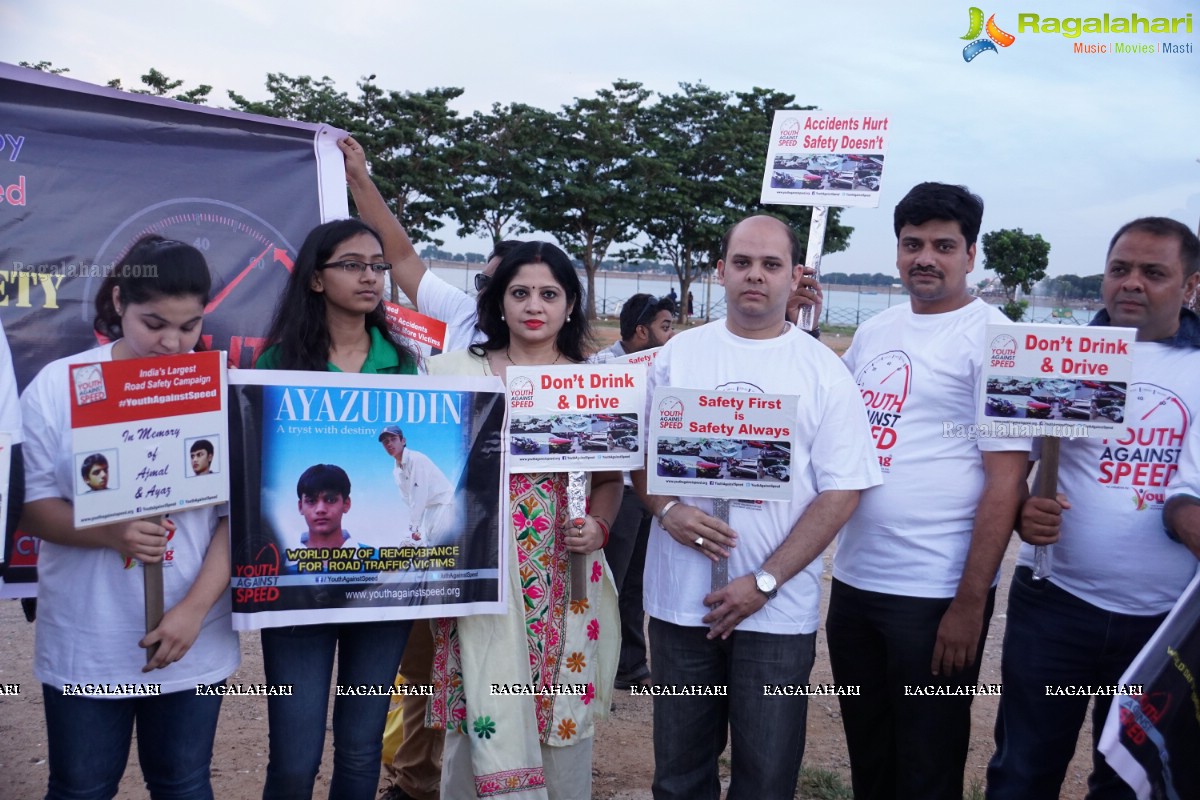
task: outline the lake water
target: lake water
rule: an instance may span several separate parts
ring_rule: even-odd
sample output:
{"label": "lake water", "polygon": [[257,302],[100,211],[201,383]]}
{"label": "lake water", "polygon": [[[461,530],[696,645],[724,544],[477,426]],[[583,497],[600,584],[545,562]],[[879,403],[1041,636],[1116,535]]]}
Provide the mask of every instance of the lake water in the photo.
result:
{"label": "lake water", "polygon": [[[824,304],[821,325],[841,325],[854,327],[890,306],[909,302],[903,290],[885,287],[860,291],[826,286],[824,290]],[[632,295],[645,292],[664,297],[674,287],[678,294],[678,280],[673,276],[610,271],[599,271],[595,280],[598,314],[616,317],[623,304]],[[710,286],[705,279],[692,284],[695,312],[698,317],[703,317],[708,303],[712,303],[712,317],[725,316],[724,290],[714,279]],[[1070,318],[1051,318],[1052,305],[1047,298],[1029,298],[1031,303],[1023,321],[1083,325],[1089,321],[1094,312],[1076,308]],[[433,266],[434,273],[451,284],[474,295],[474,276],[481,270],[477,267],[438,265]],[[580,280],[586,285],[586,275],[580,271]]]}

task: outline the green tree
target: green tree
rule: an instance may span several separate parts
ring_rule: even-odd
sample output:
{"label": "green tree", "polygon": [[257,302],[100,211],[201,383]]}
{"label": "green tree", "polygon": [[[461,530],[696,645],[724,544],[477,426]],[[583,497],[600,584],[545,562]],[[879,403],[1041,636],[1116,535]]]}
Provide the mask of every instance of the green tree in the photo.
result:
{"label": "green tree", "polygon": [[[146,88],[137,88],[126,90],[133,93],[157,96],[169,97],[175,100],[201,105],[205,104],[213,87],[207,84],[201,84],[195,88],[175,94],[170,94],[184,85],[184,80],[173,80],[155,68],[151,68],[139,78]],[[110,87],[125,90],[119,78],[111,80],[106,84]]]}
{"label": "green tree", "polygon": [[1018,228],[988,232],[982,236],[982,244],[986,267],[996,274],[1005,290],[1006,302],[1002,309],[1005,314],[1015,321],[1020,321],[1028,302],[1016,299],[1017,288],[1028,295],[1036,283],[1045,277],[1050,246],[1039,234],[1026,234]]}
{"label": "green tree", "polygon": [[270,97],[263,101],[253,101],[231,90],[228,94],[237,111],[312,123],[325,123],[345,129],[350,129],[359,112],[354,103],[345,92],[339,92],[328,75],[318,79],[307,76],[289,76],[282,73],[268,73],[266,80],[266,89]]}
{"label": "green tree", "polygon": [[453,206],[453,187],[465,164],[466,156],[461,146],[462,122],[448,104],[463,94],[463,89],[452,87],[427,89],[421,92],[384,91],[368,80],[359,83],[361,96],[356,107],[360,115],[348,128],[363,146],[370,161],[373,180],[414,242],[427,241],[443,244],[434,234],[443,226],[439,218]]}
{"label": "green tree", "polygon": [[[670,262],[680,282],[680,295],[685,298],[692,283],[716,265],[721,237],[728,227],[750,214],[771,213],[797,228],[802,244],[806,244],[811,208],[793,206],[763,206],[760,201],[763,164],[768,148],[774,111],[794,106],[794,96],[761,88],[729,95],[700,84],[682,83],[679,92],[663,97],[647,114],[645,171],[656,190],[644,193],[637,225],[649,239],[641,254]],[[851,229],[838,223],[837,209],[830,209],[824,252],[844,249]]]}
{"label": "green tree", "polygon": [[52,74],[63,74],[70,71],[68,67],[55,67],[52,61],[40,60],[34,64],[34,62],[22,61],[18,62],[18,66]]}
{"label": "green tree", "polygon": [[464,122],[461,142],[463,166],[454,183],[448,213],[459,222],[458,235],[488,235],[493,243],[531,230],[523,215],[533,198],[540,197],[539,174],[551,148],[551,130],[553,115],[541,109],[517,103],[506,106],[496,103],[489,114],[477,112]]}
{"label": "green tree", "polygon": [[635,221],[647,188],[641,168],[641,124],[650,92],[634,81],[618,80],[609,88],[599,90],[594,97],[577,99],[555,116],[550,127],[550,141],[539,171],[539,194],[531,198],[524,218],[535,229],[550,233],[584,266],[587,278],[585,312],[590,320],[596,318],[595,272],[612,246],[630,241],[636,234]]}
{"label": "green tree", "polygon": [[228,93],[237,110],[313,123],[325,123],[350,131],[365,149],[376,185],[414,242],[443,243],[433,235],[442,226],[438,218],[451,206],[451,186],[463,163],[456,150],[461,133],[461,122],[447,104],[462,94],[461,88],[437,88],[419,92],[386,91],[374,83],[374,74],[359,81],[357,98],[337,90],[330,77],[290,76],[275,72],[267,76],[268,99],[254,102],[235,92]]}

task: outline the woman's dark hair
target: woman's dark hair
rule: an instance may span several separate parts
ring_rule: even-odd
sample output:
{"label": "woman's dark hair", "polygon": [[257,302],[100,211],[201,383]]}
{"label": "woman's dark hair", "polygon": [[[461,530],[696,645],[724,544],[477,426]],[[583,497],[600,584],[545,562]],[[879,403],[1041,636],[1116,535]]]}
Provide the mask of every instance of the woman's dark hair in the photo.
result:
{"label": "woman's dark hair", "polygon": [[198,249],[183,242],[165,239],[157,235],[148,235],[137,240],[101,284],[95,299],[96,314],[93,325],[96,332],[110,339],[120,339],[123,335],[121,320],[113,300],[113,289],[117,287],[123,305],[146,303],[165,297],[196,296],[204,306],[208,304],[212,280],[205,258]]}
{"label": "woman's dark hair", "polygon": [[496,269],[490,281],[477,298],[478,327],[487,337],[485,341],[471,346],[470,350],[481,357],[488,351],[507,348],[510,343],[510,332],[503,316],[503,298],[521,266],[532,263],[543,263],[548,267],[553,277],[563,288],[567,297],[568,318],[556,337],[556,346],[560,353],[571,361],[579,362],[584,360],[593,347],[591,328],[582,309],[582,286],[577,273],[569,257],[559,248],[547,242],[532,241],[523,243],[506,254]]}
{"label": "woman's dark hair", "polygon": [[[325,223],[314,228],[307,236],[298,253],[295,264],[276,309],[266,340],[266,347],[277,346],[279,368],[291,370],[327,371],[331,341],[327,323],[325,295],[311,289],[313,277],[322,265],[326,264],[341,243],[357,235],[365,233],[379,240],[378,234],[361,220],[350,218]],[[390,334],[383,306],[381,302],[364,316],[366,329],[375,328],[395,349],[402,365],[416,364],[417,356]]]}

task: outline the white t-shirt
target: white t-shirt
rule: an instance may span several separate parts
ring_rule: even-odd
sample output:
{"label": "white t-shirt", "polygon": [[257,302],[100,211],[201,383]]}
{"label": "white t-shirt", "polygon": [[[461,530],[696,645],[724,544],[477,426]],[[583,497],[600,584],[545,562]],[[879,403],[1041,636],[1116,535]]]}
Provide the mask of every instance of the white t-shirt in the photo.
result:
{"label": "white t-shirt", "polygon": [[977,299],[957,310],[940,314],[915,314],[907,304],[887,309],[859,327],[843,360],[855,378],[868,414],[883,476],[883,485],[863,494],[858,507],[840,535],[832,573],[839,580],[863,590],[896,595],[936,598],[954,597],[968,553],[977,506],[985,483],[981,451],[1029,451],[1030,439],[977,438],[973,435],[987,324],[1009,322],[998,310]]}
{"label": "white t-shirt", "polygon": [[[1127,389],[1124,432],[1114,438],[1083,438],[1061,441],[1058,490],[1066,495],[1073,508],[1063,511],[1060,540],[1052,546],[1051,581],[1080,599],[1110,612],[1147,616],[1168,612],[1196,572],[1197,560],[1184,545],[1171,540],[1163,530],[1161,514],[1169,480],[1175,492],[1187,492],[1188,482],[1196,484],[1195,462],[1179,464],[1185,441],[1197,437],[1192,425],[1200,397],[1200,349],[1139,342],[1133,347],[1134,377]],[[1018,564],[1033,566],[1034,547],[1022,544]]]}
{"label": "white t-shirt", "polygon": [[[878,484],[880,477],[859,395],[848,372],[831,350],[791,325],[782,336],[765,340],[744,339],[731,333],[724,322],[714,322],[676,335],[660,351],[649,372],[648,404],[656,385],[712,390],[732,390],[793,395],[799,397],[797,427],[790,470],[791,502],[732,502],[729,523],[740,536],[728,562],[731,580],[757,570],[788,536],[794,524],[820,492],[831,490],[859,490]],[[675,542],[654,520],[645,566],[644,603],[647,614],[678,625],[701,627],[708,610],[701,601],[710,591],[711,563],[701,552]],[[819,558],[779,587],[778,595],[736,629],[781,634],[812,633],[818,628],[821,562]],[[700,498],[683,498],[679,501],[712,513],[712,501]]]}
{"label": "white t-shirt", "polygon": [[[161,692],[194,691],[196,686],[225,680],[240,664],[239,640],[231,625],[231,598],[228,592],[209,610],[195,643],[181,660],[153,673],[142,673],[146,652],[136,644],[145,636],[144,583],[139,563],[126,567],[125,559],[114,549],[73,547],[42,541],[38,559],[38,617],[35,632],[35,678],[60,690],[66,684],[161,684]],[[55,361],[42,369],[21,396],[25,437],[26,503],[47,498],[73,498],[76,476],[71,447],[68,364],[111,361],[111,344]],[[216,506],[170,514],[176,526],[164,560],[164,608],[168,610],[182,600],[197,576],[223,507]],[[119,697],[130,693],[116,691],[98,696]]]}
{"label": "white t-shirt", "polygon": [[23,438],[20,409],[12,360],[11,353],[2,325],[0,325],[0,433],[12,434],[14,445],[22,442]]}
{"label": "white t-shirt", "polygon": [[444,352],[452,352],[466,349],[472,344],[483,341],[487,338],[476,326],[478,318],[476,300],[465,292],[452,286],[428,269],[418,285],[416,302],[417,310],[422,314],[442,321],[447,325]]}

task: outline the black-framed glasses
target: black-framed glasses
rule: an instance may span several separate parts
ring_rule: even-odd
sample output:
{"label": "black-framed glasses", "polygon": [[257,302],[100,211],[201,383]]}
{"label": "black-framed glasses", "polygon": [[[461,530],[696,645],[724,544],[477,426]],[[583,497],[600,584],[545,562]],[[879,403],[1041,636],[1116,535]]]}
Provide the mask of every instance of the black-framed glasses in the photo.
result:
{"label": "black-framed glasses", "polygon": [[482,292],[487,287],[491,280],[491,276],[481,273],[479,273],[474,276],[474,284],[477,292]]}
{"label": "black-framed glasses", "polygon": [[370,263],[352,260],[345,260],[326,263],[319,268],[321,269],[332,268],[339,268],[346,272],[362,274],[369,269],[377,274],[388,272],[391,268],[391,264],[387,262],[380,262]]}

